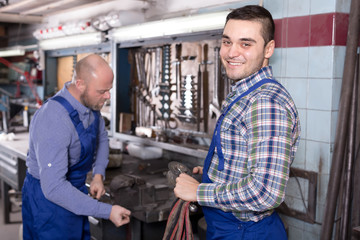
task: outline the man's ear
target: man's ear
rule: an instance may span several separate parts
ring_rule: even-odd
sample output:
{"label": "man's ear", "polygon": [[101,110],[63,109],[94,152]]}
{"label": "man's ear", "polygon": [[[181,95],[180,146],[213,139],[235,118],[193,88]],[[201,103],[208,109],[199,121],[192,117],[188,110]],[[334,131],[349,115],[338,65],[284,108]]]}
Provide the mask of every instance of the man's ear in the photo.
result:
{"label": "man's ear", "polygon": [[83,92],[84,91],[86,86],[85,85],[85,81],[81,79],[76,79],[75,84],[77,88],[80,92]]}
{"label": "man's ear", "polygon": [[273,55],[275,46],[275,42],[276,41],[272,40],[268,42],[265,47],[265,56],[263,56],[267,59],[268,59]]}

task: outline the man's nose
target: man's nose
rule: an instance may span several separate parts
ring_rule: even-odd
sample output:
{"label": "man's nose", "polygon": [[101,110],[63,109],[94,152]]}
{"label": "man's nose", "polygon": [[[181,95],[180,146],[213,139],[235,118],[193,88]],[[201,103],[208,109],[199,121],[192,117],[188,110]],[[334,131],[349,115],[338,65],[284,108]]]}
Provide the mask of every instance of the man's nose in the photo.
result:
{"label": "man's nose", "polygon": [[106,91],[104,94],[104,98],[109,99],[110,99],[111,96],[110,91]]}
{"label": "man's nose", "polygon": [[230,46],[228,50],[228,56],[231,58],[238,57],[241,53],[241,48],[236,44],[234,44]]}

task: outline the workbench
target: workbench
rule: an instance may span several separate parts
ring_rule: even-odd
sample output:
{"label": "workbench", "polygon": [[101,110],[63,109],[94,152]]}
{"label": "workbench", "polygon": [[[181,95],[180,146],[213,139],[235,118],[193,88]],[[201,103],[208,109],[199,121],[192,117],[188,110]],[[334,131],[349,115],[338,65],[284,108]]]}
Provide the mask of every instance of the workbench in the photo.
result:
{"label": "workbench", "polygon": [[[130,224],[119,228],[117,228],[108,220],[90,217],[90,227],[92,238],[99,240],[103,240],[114,239],[115,236],[120,239],[125,238],[133,240],[154,240],[161,239],[165,230],[166,221],[171,210],[172,204],[175,199],[173,192],[168,186],[167,179],[164,173],[168,170],[167,165],[168,161],[165,159],[156,159],[142,160],[124,153],[122,153],[122,162],[121,167],[107,169],[104,184],[107,194],[102,197],[100,201],[112,204],[120,205],[132,211],[132,215]],[[87,182],[90,183],[90,179],[91,173],[89,173]]]}
{"label": "workbench", "polygon": [[10,215],[12,207],[10,200],[9,190],[12,189],[20,193],[26,173],[26,167],[25,162],[28,150],[29,140],[29,135],[28,131],[23,133],[16,133],[14,140],[0,140],[0,170],[1,192],[1,203],[3,207],[4,211],[4,224],[11,223],[10,219]]}
{"label": "workbench", "polygon": [[[104,196],[99,200],[111,204],[117,204],[129,208],[132,212],[131,224],[117,228],[108,220],[89,217],[91,228],[91,232],[95,240],[102,240],[111,239],[115,236],[136,240],[144,239],[149,240],[161,238],[165,228],[167,218],[171,209],[174,198],[173,191],[168,186],[166,175],[168,160],[164,159],[141,160],[124,153],[122,153],[122,163],[121,167],[107,169],[104,183],[106,190],[108,196]],[[25,161],[27,156],[29,141],[29,133],[25,133],[17,133],[13,141],[0,141],[0,176],[2,197],[1,201],[4,211],[4,223],[11,223],[10,216],[12,204],[10,200],[9,191],[11,188],[20,193],[26,173],[26,168]],[[91,174],[91,171],[88,175],[87,183],[90,183]]]}

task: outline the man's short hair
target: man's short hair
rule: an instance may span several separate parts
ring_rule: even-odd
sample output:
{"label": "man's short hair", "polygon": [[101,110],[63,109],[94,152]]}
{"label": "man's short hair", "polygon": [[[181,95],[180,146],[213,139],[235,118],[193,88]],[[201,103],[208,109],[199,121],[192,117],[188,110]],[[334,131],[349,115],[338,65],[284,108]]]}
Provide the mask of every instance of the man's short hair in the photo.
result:
{"label": "man's short hair", "polygon": [[256,5],[250,5],[235,9],[227,15],[226,22],[227,23],[230,19],[237,20],[257,21],[261,23],[262,25],[262,35],[265,42],[265,45],[270,41],[274,39],[275,25],[271,14],[268,10],[263,7]]}

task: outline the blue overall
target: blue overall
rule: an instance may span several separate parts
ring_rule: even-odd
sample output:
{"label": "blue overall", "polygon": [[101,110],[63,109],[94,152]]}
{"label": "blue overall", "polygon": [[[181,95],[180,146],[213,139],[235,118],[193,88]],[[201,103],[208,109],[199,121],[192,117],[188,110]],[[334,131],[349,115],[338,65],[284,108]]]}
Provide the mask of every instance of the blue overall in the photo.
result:
{"label": "blue overall", "polygon": [[[280,218],[276,212],[258,222],[248,221],[241,221],[234,216],[231,212],[225,212],[220,209],[210,207],[202,206],[207,225],[206,239],[209,240],[239,240],[243,239],[250,240],[282,240],[287,238],[284,226]],[[232,106],[242,98],[254,90],[267,83],[275,83],[281,85],[273,79],[265,79],[250,87],[246,92],[242,94],[233,101],[229,105],[222,113],[217,122],[210,147],[205,161],[203,170],[202,183],[212,183],[212,182],[207,173],[216,147],[219,160],[218,171],[224,171],[224,157],[221,148],[220,130],[222,122],[226,114],[228,113]]]}
{"label": "blue overall", "polygon": [[[53,240],[57,239],[66,240],[85,240],[90,239],[90,233],[89,224],[87,216],[83,216],[77,215],[46,199],[41,189],[40,181],[27,173],[24,183],[23,192],[23,239],[40,240]],[[75,187],[85,194],[89,194],[85,184],[87,173],[91,170],[96,149],[97,143],[97,137],[99,125],[99,113],[94,111],[95,120],[86,130],[79,118],[78,112],[74,109],[66,99],[60,96],[56,96],[51,99],[57,101],[68,111],[78,134],[81,145],[81,150],[80,161],[76,164],[70,167],[67,174],[67,180]]]}

